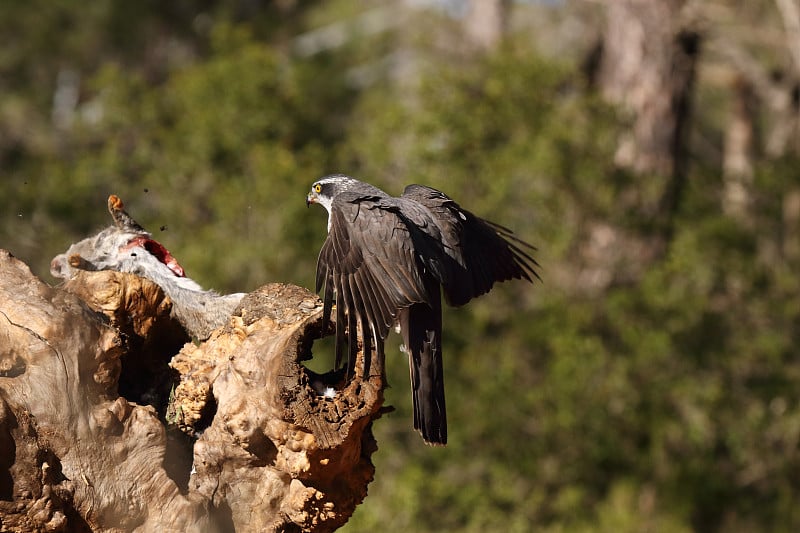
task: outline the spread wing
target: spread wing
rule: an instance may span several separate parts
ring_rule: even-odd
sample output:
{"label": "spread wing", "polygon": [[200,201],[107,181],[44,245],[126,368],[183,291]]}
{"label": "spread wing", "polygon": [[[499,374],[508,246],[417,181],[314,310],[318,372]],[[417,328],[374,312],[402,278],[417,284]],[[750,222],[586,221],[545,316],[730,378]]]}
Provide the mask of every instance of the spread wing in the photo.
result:
{"label": "spread wing", "polygon": [[473,298],[489,292],[494,283],[514,279],[522,279],[532,282],[540,277],[534,268],[540,266],[531,255],[535,248],[514,236],[512,230],[483,219],[462,208],[444,193],[430,187],[419,185],[408,185],[401,198],[417,202],[429,210],[440,230],[445,258],[441,260],[447,264],[440,279],[448,303],[455,306],[463,305]]}
{"label": "spread wing", "polygon": [[[327,323],[335,297],[337,304],[337,365],[344,339],[344,327],[346,319],[347,331],[348,357],[351,362],[356,359],[358,330],[361,331],[366,366],[371,362],[371,340],[375,340],[379,353],[378,361],[383,361],[382,343],[396,320],[400,309],[429,300],[408,225],[404,221],[395,199],[349,192],[336,195],[331,206],[331,224],[328,236],[320,252],[317,265],[316,291],[325,286],[323,316]],[[365,377],[370,370],[365,367]]]}

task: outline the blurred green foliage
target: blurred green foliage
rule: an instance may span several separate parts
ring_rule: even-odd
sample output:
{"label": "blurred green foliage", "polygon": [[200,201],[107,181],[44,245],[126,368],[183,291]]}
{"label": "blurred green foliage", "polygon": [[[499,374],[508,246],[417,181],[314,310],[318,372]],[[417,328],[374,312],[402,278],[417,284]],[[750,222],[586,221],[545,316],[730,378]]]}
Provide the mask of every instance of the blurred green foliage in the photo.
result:
{"label": "blurred green foliage", "polygon": [[[760,160],[752,193],[759,211],[746,222],[726,216],[721,207],[722,182],[714,162],[697,156],[668,250],[655,261],[628,251],[620,263],[592,265],[583,254],[592,227],[600,223],[630,236],[630,243],[649,242],[653,230],[645,208],[660,188],[658,178],[621,172],[612,165],[614,146],[624,123],[581,84],[573,65],[540,58],[527,42],[515,42],[484,58],[439,51],[426,40],[408,45],[424,60],[412,80],[381,77],[368,86],[353,85],[351,71],[391,50],[387,37],[363,38],[304,59],[291,56],[289,37],[309,25],[333,21],[347,3],[303,3],[286,12],[271,5],[254,14],[235,2],[125,4],[106,0],[85,11],[68,2],[8,2],[1,9],[7,44],[0,55],[0,162],[3,178],[0,200],[0,242],[49,281],[48,261],[72,242],[108,224],[104,198],[116,192],[202,285],[228,291],[250,290],[272,280],[312,287],[317,251],[324,238],[325,214],[304,208],[304,196],[315,177],[340,170],[398,194],[406,183],[421,182],[442,189],[474,212],[515,229],[521,237],[538,245],[544,285],[506,284],[464,308],[445,312],[445,355],[450,443],[445,449],[428,449],[412,430],[406,363],[393,339],[388,349],[389,403],[398,409],[377,422],[376,480],[345,531],[796,531],[800,525],[798,510],[800,415],[800,290],[798,257],[780,251],[799,229],[785,226],[781,213],[783,198],[798,187],[797,159]],[[79,103],[68,125],[55,126],[50,113],[59,73],[69,68],[81,74]],[[594,290],[579,279],[591,267],[610,272],[612,281]],[[617,275],[633,264],[636,275]],[[32,38],[10,40],[23,31]]]}

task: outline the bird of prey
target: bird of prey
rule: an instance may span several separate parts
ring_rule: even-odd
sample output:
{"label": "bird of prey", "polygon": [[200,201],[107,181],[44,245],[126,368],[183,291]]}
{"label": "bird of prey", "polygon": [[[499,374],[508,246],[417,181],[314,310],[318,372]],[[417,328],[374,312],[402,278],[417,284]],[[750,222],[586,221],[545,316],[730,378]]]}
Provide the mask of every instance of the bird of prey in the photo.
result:
{"label": "bird of prey", "polygon": [[422,185],[408,185],[400,197],[392,197],[376,187],[341,174],[334,174],[315,181],[305,202],[321,204],[328,211],[328,235],[319,253],[316,276],[316,292],[324,288],[323,331],[329,320],[336,299],[336,367],[340,361],[343,344],[347,343],[349,365],[355,361],[360,333],[365,366],[362,376],[369,378],[369,364],[374,360],[373,372],[383,372],[384,341],[393,326],[399,325],[410,367],[415,428],[429,445],[445,445],[447,434],[442,357],[442,291],[449,306],[459,306],[489,291],[494,283],[517,278],[532,282],[539,277],[535,269],[539,265],[529,253],[535,248],[514,236],[511,230],[480,218],[464,209],[441,191]]}

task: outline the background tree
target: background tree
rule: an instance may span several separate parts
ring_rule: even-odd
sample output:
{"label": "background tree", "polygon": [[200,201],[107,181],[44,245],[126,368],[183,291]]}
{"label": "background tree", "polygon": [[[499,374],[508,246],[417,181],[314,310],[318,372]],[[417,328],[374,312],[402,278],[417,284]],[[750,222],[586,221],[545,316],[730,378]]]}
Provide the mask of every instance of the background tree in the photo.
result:
{"label": "background tree", "polygon": [[[476,55],[463,33],[466,5],[455,2],[215,2],[161,6],[104,0],[87,8],[68,2],[6,2],[2,8],[0,128],[0,242],[46,279],[50,257],[106,223],[101,206],[112,191],[138,207],[140,223],[165,230],[157,236],[204,287],[246,292],[273,280],[311,286],[317,251],[324,237],[324,218],[303,208],[303,196],[316,176],[342,170],[398,194],[406,183],[421,182],[440,188],[481,215],[506,224],[539,247],[545,284],[530,291],[504,286],[488,299],[445,315],[450,443],[444,451],[425,448],[410,430],[404,356],[389,345],[387,402],[398,409],[376,423],[376,479],[345,531],[550,531],[707,531],[796,530],[800,425],[798,338],[800,314],[796,129],[797,73],[790,47],[794,25],[779,2],[737,0],[670,2],[511,2],[504,45]],[[734,216],[726,207],[725,156],[741,87],[752,86],[752,179],[744,179],[748,216]],[[595,43],[613,39],[609,30],[622,24],[645,52],[624,79],[625,45],[606,44],[596,85],[587,84],[581,68]],[[623,162],[619,151],[638,136],[659,142],[634,146],[645,167]],[[668,228],[669,246],[653,247]],[[657,22],[644,13],[645,5],[661,14]],[[647,98],[637,92],[647,74]]]}

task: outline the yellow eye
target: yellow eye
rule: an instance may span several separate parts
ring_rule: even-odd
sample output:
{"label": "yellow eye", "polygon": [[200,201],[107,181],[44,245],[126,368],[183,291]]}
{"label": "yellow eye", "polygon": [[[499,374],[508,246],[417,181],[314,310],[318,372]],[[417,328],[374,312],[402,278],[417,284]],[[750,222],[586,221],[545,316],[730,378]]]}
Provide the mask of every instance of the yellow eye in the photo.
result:
{"label": "yellow eye", "polygon": [[321,193],[322,187],[319,183],[318,183],[314,185],[314,191],[317,193]]}

